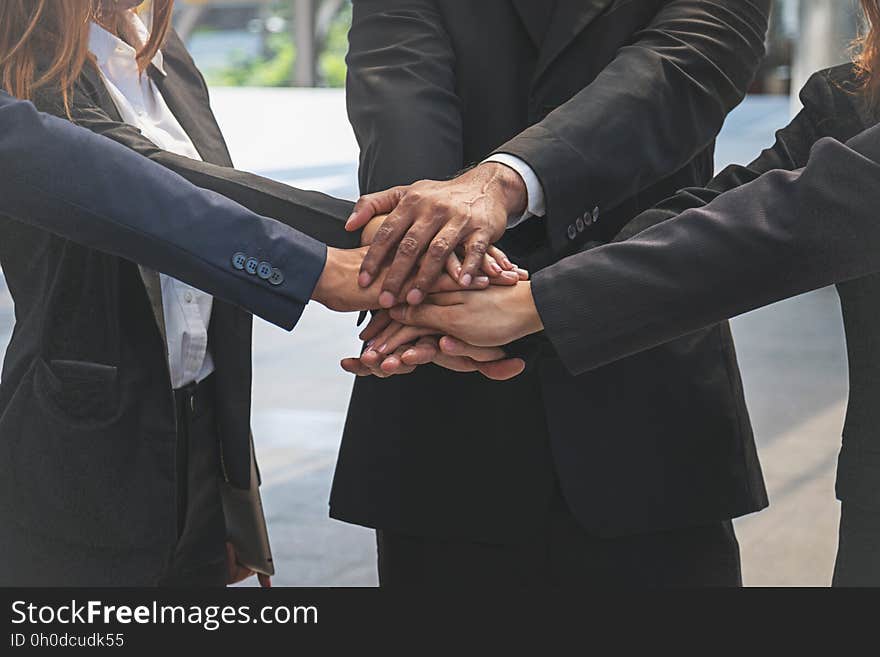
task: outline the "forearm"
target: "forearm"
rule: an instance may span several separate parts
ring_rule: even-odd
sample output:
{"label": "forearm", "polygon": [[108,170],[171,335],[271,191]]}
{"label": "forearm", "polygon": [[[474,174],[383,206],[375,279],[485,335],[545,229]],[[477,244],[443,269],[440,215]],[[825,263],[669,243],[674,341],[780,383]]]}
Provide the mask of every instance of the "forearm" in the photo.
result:
{"label": "forearm", "polygon": [[691,210],[627,240],[569,257],[535,275],[532,290],[548,336],[570,371],[581,373],[759,307],[818,288],[880,271],[880,227],[875,210],[880,200],[880,188],[875,184],[880,174],[880,129],[875,127],[844,145],[825,139],[816,146],[805,169],[795,172],[774,171],[722,196],[703,208]]}
{"label": "forearm", "polygon": [[590,85],[535,126],[528,129],[498,149],[522,158],[536,171],[545,192],[548,236],[557,247],[569,243],[565,232],[572,219],[597,206],[607,210],[680,169],[715,138],[728,112],[741,101],[762,58],[769,6],[769,1],[717,0],[683,0],[668,3],[632,45],[623,48],[616,57]]}
{"label": "forearm", "polygon": [[[0,98],[0,178],[3,188],[0,198],[0,212],[81,244],[119,256],[173,276],[249,310],[285,328],[293,328],[324,267],[325,246],[276,221],[261,217],[217,194],[197,188],[179,176],[117,144],[63,121],[37,112],[32,105],[5,97]],[[234,266],[233,256],[240,252],[272,265],[281,272],[284,280],[276,284]]]}

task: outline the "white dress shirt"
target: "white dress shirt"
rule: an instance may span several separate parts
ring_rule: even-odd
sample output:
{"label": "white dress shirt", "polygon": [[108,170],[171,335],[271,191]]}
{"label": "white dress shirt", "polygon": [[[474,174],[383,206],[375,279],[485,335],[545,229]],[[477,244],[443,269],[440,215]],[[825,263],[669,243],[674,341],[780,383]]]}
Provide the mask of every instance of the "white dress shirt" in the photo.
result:
{"label": "white dress shirt", "polygon": [[543,217],[546,213],[544,189],[533,169],[522,159],[514,155],[503,153],[498,153],[487,158],[484,162],[496,162],[507,166],[519,174],[525,185],[527,192],[527,205],[525,213],[519,217],[510,218],[508,222],[508,228],[512,228],[518,225],[530,217]]}
{"label": "white dress shirt", "polygon": [[[192,142],[168,107],[157,87],[148,75],[139,73],[135,49],[97,24],[91,23],[89,48],[94,56],[110,95],[123,120],[138,129],[159,148],[194,159],[202,160]],[[176,389],[204,379],[213,372],[214,366],[208,346],[208,330],[214,299],[206,293],[164,274],[160,274],[161,289],[172,387]],[[148,29],[138,16],[129,11],[131,32],[143,43],[148,39]],[[159,52],[151,63],[165,76],[162,56]],[[157,216],[155,221],[174,221],[175,217]]]}

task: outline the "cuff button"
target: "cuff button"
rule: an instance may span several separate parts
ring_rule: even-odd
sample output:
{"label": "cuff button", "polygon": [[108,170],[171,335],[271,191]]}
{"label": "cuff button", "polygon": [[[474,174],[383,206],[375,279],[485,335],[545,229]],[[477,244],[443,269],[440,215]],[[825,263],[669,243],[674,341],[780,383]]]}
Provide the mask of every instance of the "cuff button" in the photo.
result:
{"label": "cuff button", "polygon": [[567,233],[570,240],[574,240],[577,236],[577,232],[576,228],[573,224],[568,226]]}
{"label": "cuff button", "polygon": [[245,265],[245,271],[249,274],[253,275],[256,274],[259,263],[256,258],[251,257],[246,260]]}
{"label": "cuff button", "polygon": [[232,264],[235,269],[240,270],[244,270],[247,257],[245,253],[238,252],[233,255],[232,260]]}
{"label": "cuff button", "polygon": [[270,263],[264,261],[259,263],[256,272],[259,278],[263,280],[268,280],[272,275],[273,269]]}
{"label": "cuff button", "polygon": [[285,280],[283,272],[279,269],[273,267],[270,277],[268,278],[268,282],[273,285],[278,286],[282,284]]}

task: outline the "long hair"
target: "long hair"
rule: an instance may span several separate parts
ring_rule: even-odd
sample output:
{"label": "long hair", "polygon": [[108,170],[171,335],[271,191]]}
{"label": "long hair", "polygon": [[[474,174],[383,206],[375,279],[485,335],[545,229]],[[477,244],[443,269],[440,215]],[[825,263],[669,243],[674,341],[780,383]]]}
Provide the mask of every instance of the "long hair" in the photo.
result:
{"label": "long hair", "polygon": [[855,61],[862,90],[872,108],[877,109],[880,105],[880,0],[860,0],[867,22],[866,29],[857,42]]}
{"label": "long hair", "polygon": [[[61,93],[65,111],[69,112],[72,88],[83,69],[91,60],[88,47],[90,21],[98,15],[100,0],[0,0],[0,84],[8,93],[23,99],[33,99],[34,93],[43,88],[56,87]],[[153,20],[150,37],[137,53],[138,64],[142,73],[162,45],[169,29],[173,10],[173,0],[152,0]]]}

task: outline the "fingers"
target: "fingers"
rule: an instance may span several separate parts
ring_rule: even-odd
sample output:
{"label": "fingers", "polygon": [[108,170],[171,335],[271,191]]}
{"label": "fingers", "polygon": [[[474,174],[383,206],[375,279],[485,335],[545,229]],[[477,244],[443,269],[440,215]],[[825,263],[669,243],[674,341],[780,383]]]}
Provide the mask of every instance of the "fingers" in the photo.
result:
{"label": "fingers", "polygon": [[451,336],[444,336],[439,342],[441,352],[449,357],[458,358],[467,358],[474,362],[482,375],[492,380],[503,381],[516,377],[525,370],[525,363],[522,359],[514,358],[506,358],[506,354],[501,348],[490,348],[476,347]]}
{"label": "fingers", "polygon": [[391,317],[397,321],[410,326],[416,326],[435,330],[435,332],[449,333],[457,335],[456,324],[453,311],[454,306],[446,306],[442,304],[463,293],[446,293],[432,296],[432,303],[415,306],[407,305],[397,306],[391,309]]}
{"label": "fingers", "polygon": [[463,224],[450,223],[438,233],[431,242],[419,267],[416,277],[414,287],[406,297],[407,302],[414,305],[420,303],[424,300],[426,291],[431,289],[445,268],[449,267],[450,256],[454,256],[454,251],[462,238],[464,228]]}
{"label": "fingers", "polygon": [[257,576],[261,588],[271,588],[272,586],[271,581],[271,577],[267,575],[259,573]]}
{"label": "fingers", "polygon": [[394,322],[388,327],[368,345],[367,351],[375,351],[383,356],[390,354],[395,351],[400,347],[414,342],[418,339],[427,335],[434,333],[433,329],[414,326],[407,326]]}
{"label": "fingers", "polygon": [[494,245],[491,245],[487,251],[487,257],[489,257],[496,262],[501,269],[508,271],[516,271],[516,266],[509,259],[505,253],[501,249]]}
{"label": "fingers", "polygon": [[454,250],[448,257],[446,263],[446,269],[448,276],[455,280],[457,282],[459,280],[461,272],[461,262]]}
{"label": "fingers", "polygon": [[340,363],[342,369],[356,376],[363,377],[373,375],[371,368],[364,364],[361,358],[356,358],[352,357],[343,359]]}
{"label": "fingers", "polygon": [[[435,228],[432,223],[417,218],[399,242],[393,261],[389,267],[382,284],[382,293],[379,298],[380,305],[387,308],[397,303],[404,285],[420,261],[424,263],[422,267],[427,266],[431,267],[433,260],[427,256],[422,260],[422,254],[425,250],[428,242],[434,234]],[[434,274],[434,279],[438,275],[447,256],[445,252]]]}
{"label": "fingers", "polygon": [[374,338],[393,321],[388,312],[383,310],[374,312],[367,326],[363,329],[359,335],[359,339],[365,342],[369,342]]}
{"label": "fingers", "polygon": [[403,351],[401,358],[406,365],[413,366],[425,365],[432,362],[440,352],[437,336],[428,336],[419,339],[416,343]]}
{"label": "fingers", "polygon": [[395,375],[411,373],[415,368],[415,366],[406,365],[402,359],[402,354],[411,347],[407,345],[400,348],[384,359],[380,365],[381,371],[387,375]]}
{"label": "fingers", "polygon": [[445,354],[452,356],[460,356],[469,358],[475,361],[483,363],[496,361],[505,359],[507,355],[503,349],[496,347],[479,347],[471,345],[457,338],[450,336],[445,336],[440,339],[439,344],[441,351]]}
{"label": "fingers", "polygon": [[483,262],[491,242],[491,236],[484,230],[477,230],[464,241],[465,253],[459,282],[466,287],[470,284]]}
{"label": "fingers", "polygon": [[354,206],[353,211],[346,223],[345,227],[347,231],[353,231],[363,228],[375,216],[391,212],[399,203],[406,191],[406,187],[400,186],[376,193],[361,196]]}
{"label": "fingers", "polygon": [[[384,263],[394,247],[407,249],[400,243],[403,237],[409,229],[413,221],[411,213],[407,211],[406,202],[402,201],[389,215],[377,231],[361,265],[358,282],[361,287],[368,287],[377,279]],[[390,296],[384,293],[380,295],[380,304],[384,295],[386,299]],[[394,295],[390,295],[392,306],[394,301]],[[385,290],[383,281],[383,291]]]}
{"label": "fingers", "polygon": [[492,363],[482,363],[478,365],[478,371],[487,378],[498,381],[505,381],[520,375],[525,369],[525,362],[521,359],[514,358],[491,362]]}
{"label": "fingers", "polygon": [[452,278],[444,273],[429,291],[432,295],[442,292],[453,292],[465,290],[473,291],[476,290],[483,290],[489,287],[493,280],[486,276],[476,276],[469,287],[463,288],[458,282],[457,278]]}

